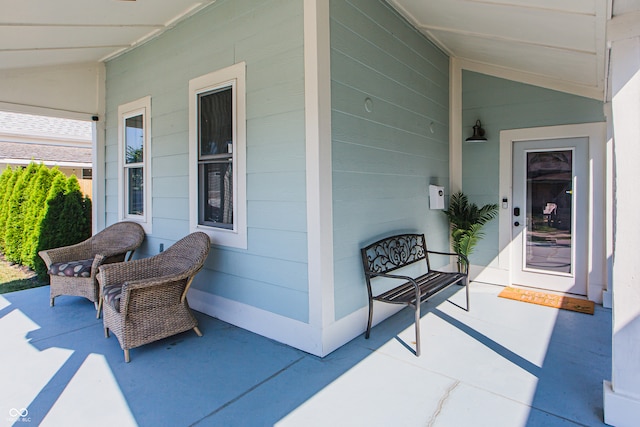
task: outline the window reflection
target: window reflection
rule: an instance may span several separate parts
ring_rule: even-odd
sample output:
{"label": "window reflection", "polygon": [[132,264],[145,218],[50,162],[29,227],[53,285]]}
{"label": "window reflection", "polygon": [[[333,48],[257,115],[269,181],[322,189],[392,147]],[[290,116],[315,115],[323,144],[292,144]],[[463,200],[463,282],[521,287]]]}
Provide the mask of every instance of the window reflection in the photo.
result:
{"label": "window reflection", "polygon": [[572,273],[572,203],[573,190],[572,186],[573,178],[572,150],[532,152],[527,153],[527,188],[526,192],[527,220],[527,237],[525,263],[527,269],[551,271],[563,273]]}

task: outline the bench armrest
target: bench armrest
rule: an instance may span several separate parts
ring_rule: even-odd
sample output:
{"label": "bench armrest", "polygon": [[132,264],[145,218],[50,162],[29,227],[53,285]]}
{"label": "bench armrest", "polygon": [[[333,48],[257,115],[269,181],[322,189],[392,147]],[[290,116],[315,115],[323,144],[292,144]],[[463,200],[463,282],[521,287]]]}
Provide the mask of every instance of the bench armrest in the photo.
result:
{"label": "bench armrest", "polygon": [[430,254],[442,255],[451,256],[455,256],[464,261],[465,270],[464,274],[468,274],[468,270],[469,262],[468,258],[465,255],[452,252],[446,252],[427,250],[427,253]]}
{"label": "bench armrest", "polygon": [[416,291],[416,295],[418,302],[420,299],[420,288],[418,284],[415,279],[409,276],[397,275],[385,273],[381,273],[367,272],[366,274],[371,277],[384,277],[388,278],[404,280],[412,283]]}

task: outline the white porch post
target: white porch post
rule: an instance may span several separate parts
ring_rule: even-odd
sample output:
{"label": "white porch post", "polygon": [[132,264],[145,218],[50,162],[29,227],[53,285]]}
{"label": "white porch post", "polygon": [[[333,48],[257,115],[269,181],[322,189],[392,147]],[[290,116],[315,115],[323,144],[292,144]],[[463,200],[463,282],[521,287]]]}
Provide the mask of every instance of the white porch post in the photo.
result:
{"label": "white porch post", "polygon": [[[615,170],[614,191],[614,228],[613,297],[612,373],[611,382],[604,381],[604,417],[607,424],[618,426],[636,425],[640,419],[640,263],[637,258],[640,251],[640,200],[638,196],[640,144],[640,29],[636,23],[634,28],[629,28],[627,19],[614,18],[609,24],[609,40],[611,44],[611,66],[610,70],[614,144],[614,166]],[[623,24],[624,28],[618,27],[617,22]]]}
{"label": "white porch post", "polygon": [[106,173],[105,156],[106,134],[105,136],[106,122],[106,69],[103,63],[99,65],[96,78],[96,111],[98,120],[93,122],[93,134],[92,157],[93,167],[92,208],[92,233],[94,234],[106,227],[106,183],[105,179]]}
{"label": "white porch post", "polygon": [[462,190],[462,69],[459,62],[455,57],[450,57],[450,74],[449,89],[450,93],[449,134],[449,163],[450,185],[449,193],[451,194]]}
{"label": "white porch post", "polygon": [[332,183],[331,148],[331,86],[330,63],[330,23],[329,2],[318,0],[305,0],[304,7],[305,101],[306,163],[308,262],[309,292],[309,325],[318,348],[312,353],[323,356],[336,347],[328,343],[327,328],[335,322],[334,299]]}

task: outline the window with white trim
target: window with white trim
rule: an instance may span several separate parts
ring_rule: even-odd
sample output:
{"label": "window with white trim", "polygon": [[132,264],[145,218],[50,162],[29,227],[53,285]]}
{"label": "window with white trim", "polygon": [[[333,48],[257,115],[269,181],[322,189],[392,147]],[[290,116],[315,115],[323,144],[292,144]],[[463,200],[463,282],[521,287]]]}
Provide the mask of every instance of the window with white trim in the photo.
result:
{"label": "window with white trim", "polygon": [[190,126],[190,219],[191,229],[208,232],[214,244],[243,248],[247,248],[246,227],[246,173],[245,164],[246,142],[245,62],[193,79],[189,83],[190,104],[189,108]]}
{"label": "window with white trim", "polygon": [[147,233],[151,233],[151,186],[149,162],[150,152],[150,132],[151,98],[146,97],[119,106],[118,111],[119,120],[118,135],[119,194],[119,219],[139,222]]}

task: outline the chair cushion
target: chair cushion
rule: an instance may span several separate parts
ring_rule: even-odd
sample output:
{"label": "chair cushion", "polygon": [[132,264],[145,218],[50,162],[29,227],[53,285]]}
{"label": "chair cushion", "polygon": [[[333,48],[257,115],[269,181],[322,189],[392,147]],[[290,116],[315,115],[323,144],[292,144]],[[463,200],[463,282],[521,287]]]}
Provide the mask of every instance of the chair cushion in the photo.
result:
{"label": "chair cushion", "polygon": [[50,267],[48,273],[52,275],[64,276],[71,277],[90,277],[91,273],[91,269],[94,259],[92,258],[83,260],[73,261],[58,263],[53,263]]}
{"label": "chair cushion", "polygon": [[104,301],[105,304],[108,304],[118,312],[120,311],[120,303],[122,287],[124,285],[108,285],[102,289]]}

